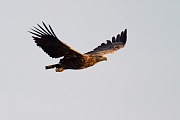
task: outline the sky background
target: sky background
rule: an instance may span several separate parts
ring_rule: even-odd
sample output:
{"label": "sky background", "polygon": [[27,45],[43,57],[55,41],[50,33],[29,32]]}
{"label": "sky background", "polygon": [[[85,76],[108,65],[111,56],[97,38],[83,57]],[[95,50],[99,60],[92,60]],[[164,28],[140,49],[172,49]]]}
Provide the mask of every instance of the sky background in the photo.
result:
{"label": "sky background", "polygon": [[[0,57],[1,61],[0,84],[0,119],[3,120],[180,120],[180,115],[180,41],[179,37],[180,33],[180,0],[151,0],[147,1],[141,0],[82,0],[26,0],[0,0],[0,31],[1,35],[0,44]],[[128,30],[128,39],[125,48],[111,55],[107,55],[108,61],[99,63],[92,67],[86,69],[74,71],[75,70],[68,70],[61,73],[57,73],[53,70],[45,70],[43,66],[59,62],[59,59],[52,59],[39,48],[37,47],[32,39],[31,34],[27,32],[31,28],[37,24],[42,25],[42,21],[51,25],[58,38],[80,52],[84,53],[89,51],[116,35],[127,28]]]}

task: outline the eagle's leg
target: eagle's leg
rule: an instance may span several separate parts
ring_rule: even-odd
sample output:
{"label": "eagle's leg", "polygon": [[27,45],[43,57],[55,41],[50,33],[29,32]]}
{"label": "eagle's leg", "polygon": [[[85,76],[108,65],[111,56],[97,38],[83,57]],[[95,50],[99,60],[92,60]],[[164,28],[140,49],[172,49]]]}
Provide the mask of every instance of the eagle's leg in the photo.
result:
{"label": "eagle's leg", "polygon": [[60,67],[60,64],[55,64],[51,65],[45,66],[45,69],[51,69],[56,67],[56,68]]}
{"label": "eagle's leg", "polygon": [[62,67],[58,68],[56,68],[56,72],[60,72],[64,71],[64,68]]}

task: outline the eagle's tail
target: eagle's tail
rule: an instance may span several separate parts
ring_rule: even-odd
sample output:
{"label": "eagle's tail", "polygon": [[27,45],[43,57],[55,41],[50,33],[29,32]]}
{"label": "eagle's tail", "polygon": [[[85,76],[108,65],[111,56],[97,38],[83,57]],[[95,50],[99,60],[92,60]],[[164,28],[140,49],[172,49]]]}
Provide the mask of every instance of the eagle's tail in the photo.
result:
{"label": "eagle's tail", "polygon": [[46,69],[59,68],[60,66],[60,64],[55,64],[51,65],[45,66],[45,70]]}

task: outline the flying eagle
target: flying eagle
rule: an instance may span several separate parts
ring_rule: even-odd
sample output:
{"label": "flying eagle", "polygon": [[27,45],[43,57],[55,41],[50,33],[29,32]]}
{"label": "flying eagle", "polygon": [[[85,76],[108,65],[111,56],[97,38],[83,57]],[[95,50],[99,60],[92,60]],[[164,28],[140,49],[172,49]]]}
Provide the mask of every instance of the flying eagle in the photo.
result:
{"label": "flying eagle", "polygon": [[44,22],[42,22],[44,26],[45,27],[42,27],[38,24],[37,24],[39,28],[35,27],[30,31],[28,31],[34,35],[32,36],[36,44],[43,49],[43,51],[47,53],[50,57],[55,58],[61,58],[59,63],[51,65],[45,66],[46,69],[49,69],[56,68],[56,72],[61,72],[65,70],[66,69],[83,69],[92,66],[101,61],[106,60],[107,62],[107,58],[104,56],[102,55],[112,53],[124,47],[126,43],[127,37],[127,29],[126,29],[119,34],[118,34],[116,38],[114,37],[112,37],[112,41],[108,40],[107,39],[107,43],[103,43],[91,51],[86,53],[82,54],[73,49],[69,46],[58,39],[55,34],[50,25],[47,27]]}

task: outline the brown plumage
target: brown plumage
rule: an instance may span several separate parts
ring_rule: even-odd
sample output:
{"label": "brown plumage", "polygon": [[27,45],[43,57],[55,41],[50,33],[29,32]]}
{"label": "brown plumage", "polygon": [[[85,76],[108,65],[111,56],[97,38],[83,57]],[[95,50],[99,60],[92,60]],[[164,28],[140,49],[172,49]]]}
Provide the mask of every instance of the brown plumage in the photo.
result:
{"label": "brown plumage", "polygon": [[45,68],[48,69],[56,68],[56,72],[61,72],[66,69],[83,69],[92,66],[101,61],[106,60],[108,59],[102,55],[107,54],[109,54],[114,52],[125,46],[127,38],[127,31],[126,29],[119,34],[118,34],[116,38],[114,37],[112,37],[112,41],[108,40],[107,39],[107,43],[103,43],[99,46],[97,47],[93,50],[89,52],[82,54],[76,51],[58,39],[52,29],[50,25],[49,24],[49,28],[42,22],[45,28],[41,27],[38,23],[38,27],[40,28],[35,27],[30,31],[28,31],[34,35],[35,36],[32,36],[35,41],[36,44],[43,49],[43,51],[47,53],[50,57],[54,58],[58,58],[62,57],[64,58],[60,59],[60,62],[56,64],[46,66]]}

